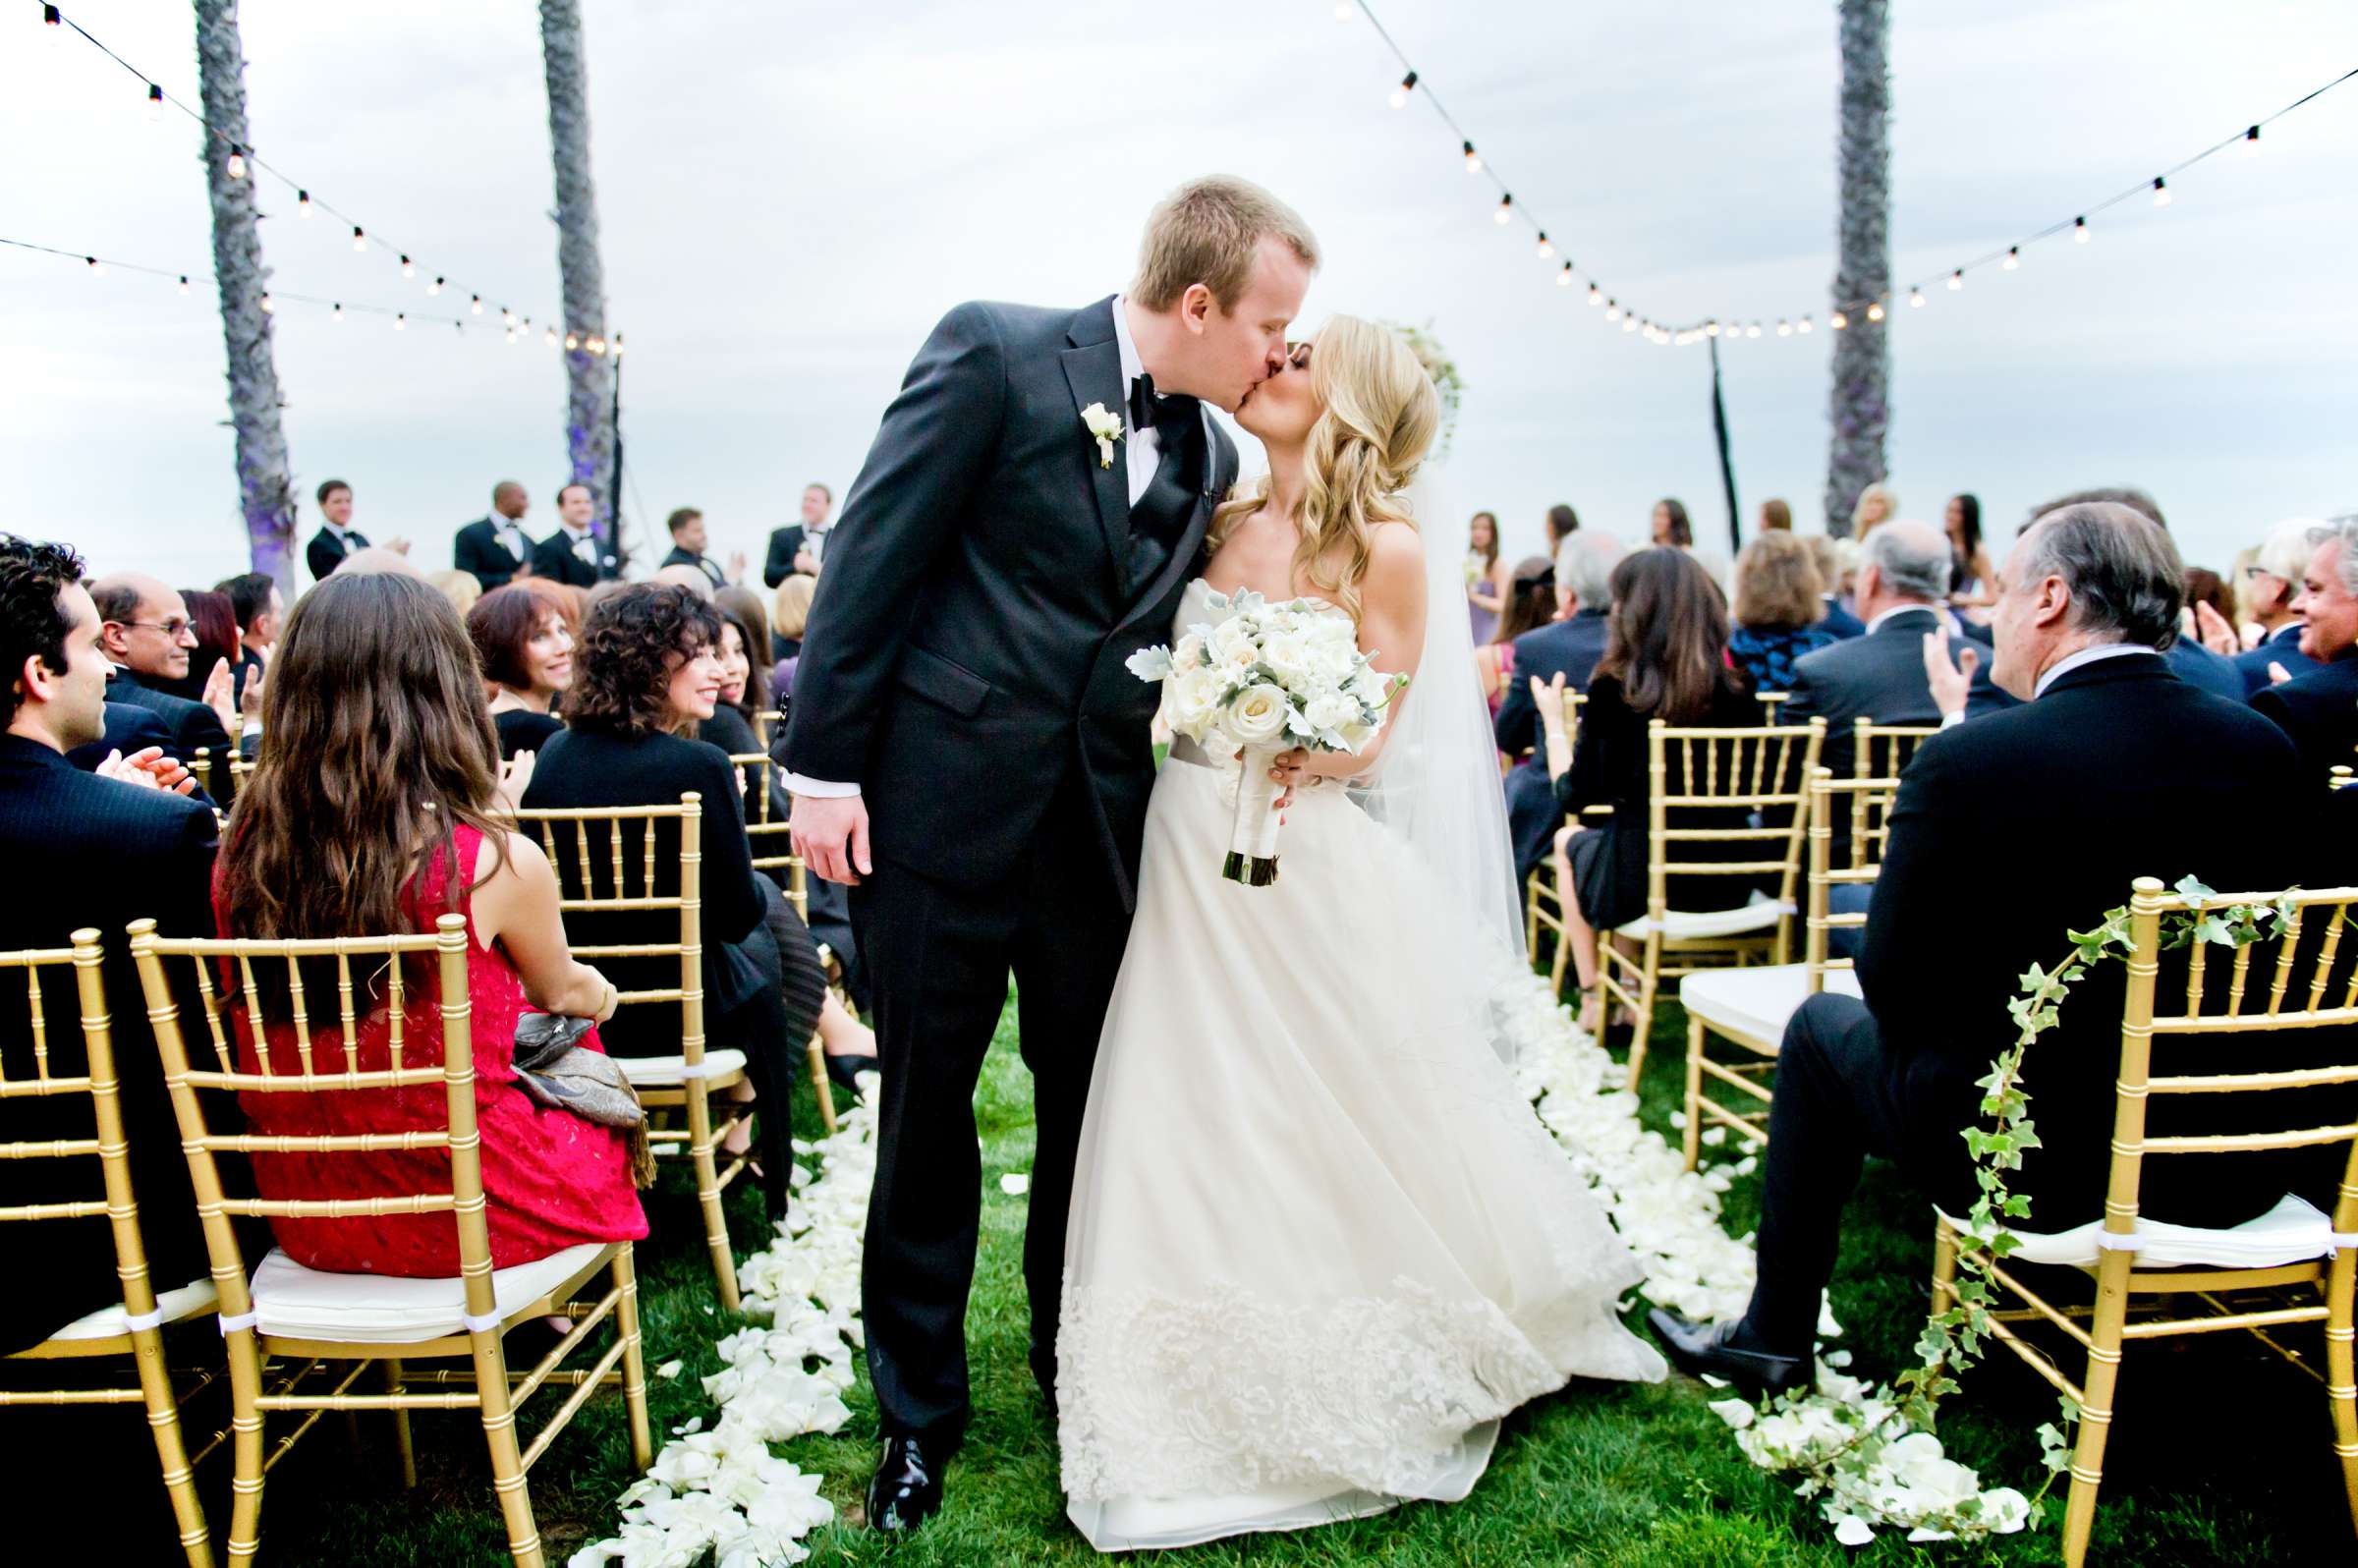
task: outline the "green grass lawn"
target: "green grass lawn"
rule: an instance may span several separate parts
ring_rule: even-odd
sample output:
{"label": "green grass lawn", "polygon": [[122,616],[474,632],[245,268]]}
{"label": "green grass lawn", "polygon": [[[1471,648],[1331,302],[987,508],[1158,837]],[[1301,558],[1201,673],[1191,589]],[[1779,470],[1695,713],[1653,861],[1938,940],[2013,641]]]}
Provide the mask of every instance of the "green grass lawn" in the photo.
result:
{"label": "green grass lawn", "polygon": [[[1746,1462],[1706,1401],[1720,1395],[1678,1376],[1656,1387],[1577,1385],[1509,1419],[1490,1471],[1469,1499],[1299,1533],[1215,1543],[1165,1556],[1172,1565],[1382,1563],[1425,1568],[1484,1564],[1698,1565],[2058,1561],[2053,1527],[1978,1547],[1907,1544],[1890,1533],[1857,1552],[1836,1545],[1815,1507]],[[2096,1533],[2097,1561],[2143,1565],[2356,1561],[2321,1386],[2235,1335],[2214,1345],[2130,1352]],[[1030,1094],[1009,1007],[977,1101],[984,1148],[982,1248],[969,1322],[978,1405],[967,1447],[948,1472],[949,1508],[899,1546],[860,1527],[860,1499],[873,1455],[873,1411],[865,1380],[848,1396],[854,1419],[840,1435],[802,1437],[777,1451],[826,1479],[840,1522],[806,1540],[814,1562],[967,1565],[1082,1563],[1095,1557],[1063,1518],[1054,1435],[1026,1369],[1020,1248],[1026,1201],[1000,1194],[997,1177],[1031,1166]],[[331,1416],[269,1478],[261,1534],[265,1563],[400,1568],[508,1562],[473,1416],[416,1417],[421,1487],[402,1492],[381,1418],[347,1430]],[[1853,1210],[1832,1298],[1859,1374],[1884,1377],[1905,1364],[1923,1316],[1931,1244],[1925,1206],[1878,1167]],[[692,1205],[673,1176],[654,1200],[655,1238],[639,1250],[647,1367],[681,1358],[685,1374],[650,1384],[657,1434],[709,1410],[696,1377],[719,1369],[709,1343],[728,1327],[716,1314]],[[614,1529],[613,1495],[633,1479],[617,1397],[592,1404],[533,1474],[533,1496],[553,1562]],[[2048,1387],[2003,1354],[1968,1376],[1940,1430],[1951,1452],[1994,1483],[2036,1486],[2036,1426],[2053,1416]],[[151,1489],[152,1460],[135,1412],[81,1413],[48,1428],[93,1465],[119,1460],[122,1487],[100,1505],[129,1530]],[[1661,1021],[1643,1092],[1649,1124],[1666,1130],[1681,1085],[1684,1019],[1674,1006]],[[14,1469],[20,1505],[39,1497],[50,1519],[72,1519],[74,1506],[27,1462]],[[106,1554],[115,1563],[179,1561],[159,1504],[141,1549]],[[1757,1177],[1737,1182],[1726,1216],[1740,1235],[1757,1213]],[[752,1194],[737,1195],[740,1252],[761,1245]],[[6,1418],[19,1455],[50,1414],[17,1411]],[[217,1540],[226,1521],[226,1479],[206,1476]],[[75,1527],[87,1546],[100,1540],[84,1516]]]}

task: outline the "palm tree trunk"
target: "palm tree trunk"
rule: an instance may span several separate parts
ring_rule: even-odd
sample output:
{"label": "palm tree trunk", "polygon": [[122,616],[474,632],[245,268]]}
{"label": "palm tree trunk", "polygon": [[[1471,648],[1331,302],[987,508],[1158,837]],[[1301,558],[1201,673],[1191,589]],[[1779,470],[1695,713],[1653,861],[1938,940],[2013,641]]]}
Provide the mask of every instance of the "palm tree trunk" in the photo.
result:
{"label": "palm tree trunk", "polygon": [[578,0],[540,0],[540,13],[554,174],[565,329],[577,345],[565,352],[568,376],[567,441],[571,479],[589,485],[596,508],[592,529],[620,557],[624,555],[613,511],[615,448],[611,363],[602,351],[607,337],[593,183],[590,170],[586,53]]}
{"label": "palm tree trunk", "polygon": [[227,378],[242,512],[250,542],[252,570],[271,576],[290,599],[295,593],[294,556],[295,501],[280,412],[281,397],[274,365],[271,317],[262,306],[269,274],[261,259],[253,177],[234,178],[228,173],[228,152],[251,145],[242,77],[245,68],[234,0],[195,0],[203,118],[209,133],[202,148],[210,199],[213,256],[227,354]]}
{"label": "palm tree trunk", "polygon": [[1841,0],[1838,171],[1840,193],[1838,267],[1833,286],[1833,307],[1848,313],[1847,329],[1834,333],[1830,401],[1831,439],[1825,496],[1827,532],[1835,536],[1847,536],[1858,494],[1886,476],[1884,442],[1889,422],[1889,369],[1888,321],[1869,321],[1866,308],[1872,301],[1887,303],[1890,292],[1888,106],[1888,0]]}

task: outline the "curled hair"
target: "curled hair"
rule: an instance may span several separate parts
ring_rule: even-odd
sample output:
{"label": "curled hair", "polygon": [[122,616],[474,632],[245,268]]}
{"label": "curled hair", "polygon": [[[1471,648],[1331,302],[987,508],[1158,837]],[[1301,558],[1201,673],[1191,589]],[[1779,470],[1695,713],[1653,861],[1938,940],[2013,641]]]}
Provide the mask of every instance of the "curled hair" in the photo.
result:
{"label": "curled hair", "polygon": [[485,680],[519,692],[532,684],[525,658],[526,645],[552,620],[570,631],[577,631],[579,620],[571,594],[546,579],[533,578],[511,583],[482,595],[466,614],[466,626]]}
{"label": "curled hair", "polygon": [[80,582],[84,564],[70,546],[0,534],[0,659],[6,662],[0,673],[0,724],[12,723],[24,697],[21,685],[25,663],[35,656],[59,676],[67,672],[66,642],[75,625],[60,602],[64,589]]}
{"label": "curled hair", "polygon": [[1597,672],[1617,677],[1632,711],[1677,724],[1696,722],[1709,715],[1716,691],[1743,692],[1743,681],[1726,663],[1730,630],[1725,604],[1706,570],[1687,553],[1669,545],[1632,552],[1613,570],[1606,644]]}
{"label": "curled hair", "polygon": [[[1308,434],[1294,571],[1358,619],[1361,607],[1359,586],[1373,560],[1373,529],[1383,522],[1416,523],[1400,499],[1437,432],[1440,417],[1439,397],[1421,361],[1397,332],[1361,318],[1336,314],[1317,334],[1309,367],[1314,400],[1320,410]],[[1231,496],[1213,513],[1207,549],[1215,552],[1240,521],[1265,504],[1270,480],[1264,474],[1255,486]]]}
{"label": "curled hair", "polygon": [[669,731],[677,720],[668,702],[668,683],[674,669],[717,644],[722,620],[713,605],[688,588],[672,585],[637,584],[599,601],[590,612],[576,656],[576,675],[561,703],[563,715],[571,728],[637,737]]}
{"label": "curled hair", "polygon": [[[471,644],[450,602],[421,579],[399,574],[333,575],[299,599],[272,655],[256,767],[241,789],[220,861],[218,892],[225,929],[244,937],[294,939],[429,931],[436,915],[457,912],[474,868],[456,865],[455,827],[474,826],[504,858],[505,826],[493,816],[499,754]],[[421,870],[435,857],[448,857],[447,906],[419,908],[411,890]],[[285,994],[266,991],[264,1008],[275,1014]]]}
{"label": "curled hair", "polygon": [[1825,616],[1824,588],[1809,546],[1789,532],[1765,532],[1754,538],[1739,555],[1735,566],[1734,621],[1752,630],[1798,629],[1816,625]]}

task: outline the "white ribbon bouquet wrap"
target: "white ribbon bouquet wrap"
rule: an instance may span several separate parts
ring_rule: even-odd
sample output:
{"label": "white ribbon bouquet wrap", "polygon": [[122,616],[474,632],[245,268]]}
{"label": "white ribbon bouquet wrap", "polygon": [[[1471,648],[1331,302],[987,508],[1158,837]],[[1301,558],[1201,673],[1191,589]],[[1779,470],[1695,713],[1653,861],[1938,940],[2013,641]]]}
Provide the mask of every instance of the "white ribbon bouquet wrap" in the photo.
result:
{"label": "white ribbon bouquet wrap", "polygon": [[1127,661],[1133,675],[1161,685],[1161,716],[1172,732],[1203,747],[1221,762],[1241,752],[1235,814],[1222,875],[1261,887],[1276,880],[1278,813],[1272,809],[1280,787],[1268,775],[1276,756],[1293,749],[1359,755],[1372,742],[1405,677],[1385,675],[1358,648],[1355,623],[1329,605],[1308,597],[1273,604],[1249,589],[1234,596],[1210,595],[1211,608],[1231,612],[1218,621],[1192,625],[1174,646],[1147,647]]}

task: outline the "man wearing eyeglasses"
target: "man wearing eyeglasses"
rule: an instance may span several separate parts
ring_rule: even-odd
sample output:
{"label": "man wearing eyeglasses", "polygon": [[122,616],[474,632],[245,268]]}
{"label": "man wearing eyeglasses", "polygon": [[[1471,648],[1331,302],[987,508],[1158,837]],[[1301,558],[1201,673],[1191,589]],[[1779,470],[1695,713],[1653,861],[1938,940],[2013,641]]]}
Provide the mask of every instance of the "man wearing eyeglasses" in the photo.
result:
{"label": "man wearing eyeglasses", "polygon": [[171,736],[172,755],[186,764],[201,747],[214,761],[210,792],[226,801],[229,791],[228,760],[233,749],[228,727],[234,708],[232,672],[224,659],[206,676],[203,701],[181,698],[165,688],[188,679],[191,651],[197,644],[182,595],[157,579],[140,574],[117,574],[91,584],[89,590],[101,621],[99,650],[116,667],[106,690],[107,702],[142,706],[160,717]]}

